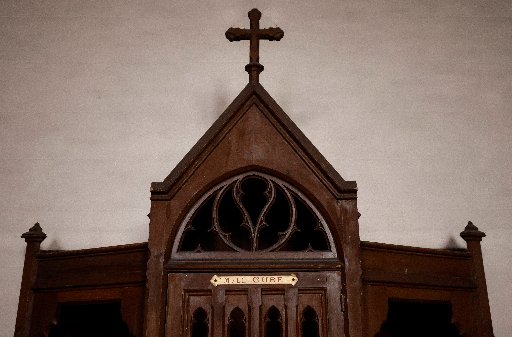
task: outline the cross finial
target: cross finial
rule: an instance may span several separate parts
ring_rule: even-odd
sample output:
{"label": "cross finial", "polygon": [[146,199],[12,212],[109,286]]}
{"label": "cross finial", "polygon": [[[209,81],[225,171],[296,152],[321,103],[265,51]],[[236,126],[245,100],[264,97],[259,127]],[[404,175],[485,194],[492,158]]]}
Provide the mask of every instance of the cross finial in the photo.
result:
{"label": "cross finial", "polygon": [[250,41],[250,56],[249,64],[246,65],[245,69],[249,74],[249,83],[259,83],[259,73],[263,71],[264,67],[259,62],[259,40],[279,41],[284,35],[284,32],[280,27],[260,29],[259,26],[259,21],[261,17],[261,12],[255,8],[248,12],[248,16],[250,20],[250,29],[230,28],[225,33],[227,39],[231,42],[235,41],[248,40]]}

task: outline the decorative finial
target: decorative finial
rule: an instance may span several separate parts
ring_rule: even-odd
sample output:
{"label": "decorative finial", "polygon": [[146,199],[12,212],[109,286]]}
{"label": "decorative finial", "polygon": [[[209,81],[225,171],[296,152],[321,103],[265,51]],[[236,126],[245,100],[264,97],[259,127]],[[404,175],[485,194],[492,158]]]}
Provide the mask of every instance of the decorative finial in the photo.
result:
{"label": "decorative finial", "polygon": [[279,41],[284,35],[284,32],[280,27],[260,29],[259,26],[259,21],[261,17],[261,12],[255,8],[248,12],[248,16],[250,20],[250,29],[230,28],[225,33],[226,38],[231,42],[235,41],[248,40],[250,41],[250,58],[249,62],[244,69],[249,73],[249,83],[259,83],[259,73],[263,71],[264,67],[259,62],[259,40]]}
{"label": "decorative finial", "polygon": [[460,233],[460,235],[466,242],[469,241],[481,241],[483,237],[487,235],[483,232],[479,231],[478,227],[474,225],[471,221],[468,221],[468,223],[465,228],[463,232]]}
{"label": "decorative finial", "polygon": [[28,231],[23,234],[22,234],[21,238],[24,238],[26,242],[42,242],[46,237],[46,235],[43,231],[39,223],[37,221]]}

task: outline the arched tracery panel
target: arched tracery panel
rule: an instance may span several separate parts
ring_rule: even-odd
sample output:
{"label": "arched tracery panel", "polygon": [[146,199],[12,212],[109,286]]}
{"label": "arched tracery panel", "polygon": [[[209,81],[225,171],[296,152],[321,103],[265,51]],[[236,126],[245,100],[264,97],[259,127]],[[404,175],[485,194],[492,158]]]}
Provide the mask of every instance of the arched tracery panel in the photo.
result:
{"label": "arched tracery panel", "polygon": [[262,173],[250,172],[232,178],[218,185],[205,194],[187,215],[178,234],[177,245],[173,248],[174,252],[193,252],[197,253],[214,251],[231,252],[334,252],[334,246],[325,221],[310,201],[294,187],[277,178]]}

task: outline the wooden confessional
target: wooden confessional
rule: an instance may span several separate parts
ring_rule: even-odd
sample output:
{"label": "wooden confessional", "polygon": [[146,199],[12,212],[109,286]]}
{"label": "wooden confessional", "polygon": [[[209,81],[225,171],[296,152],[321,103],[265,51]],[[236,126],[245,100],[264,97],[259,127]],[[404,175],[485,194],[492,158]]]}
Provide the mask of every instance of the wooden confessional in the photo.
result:
{"label": "wooden confessional", "polygon": [[279,40],[284,36],[279,28],[259,29],[259,11],[253,10],[249,13],[251,29],[229,29],[225,35],[232,41],[250,39],[249,83],[200,140],[164,180],[151,184],[151,203],[148,243],[70,251],[40,250],[40,244],[46,237],[38,223],[22,236],[27,243],[15,337],[91,337],[95,336],[144,337],[375,337],[428,336],[472,337],[493,336],[480,244],[483,234],[471,222],[461,234],[468,244],[468,250],[425,249],[359,241],[356,183],[342,178],[282,110],[259,83],[258,39]]}

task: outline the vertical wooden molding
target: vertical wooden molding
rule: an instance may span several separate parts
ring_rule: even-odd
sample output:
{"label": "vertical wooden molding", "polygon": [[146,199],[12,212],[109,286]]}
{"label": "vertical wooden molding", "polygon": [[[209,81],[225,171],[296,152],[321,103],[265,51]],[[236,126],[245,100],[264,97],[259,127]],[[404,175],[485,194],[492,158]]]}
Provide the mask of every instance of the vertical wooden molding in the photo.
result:
{"label": "vertical wooden molding", "polygon": [[226,323],[224,318],[225,314],[225,290],[220,287],[216,287],[212,289],[213,293],[213,297],[212,299],[213,305],[213,324],[212,329],[213,333],[213,337],[222,337],[224,334]]}
{"label": "vertical wooden molding", "polygon": [[362,337],[362,314],[363,292],[362,277],[361,254],[358,219],[359,215],[357,208],[357,202],[355,198],[352,200],[340,200],[341,219],[339,227],[342,231],[342,244],[345,267],[345,278],[346,282],[342,285],[346,286],[347,306],[348,331],[347,335],[351,337]]}
{"label": "vertical wooden molding", "polygon": [[[146,274],[147,278],[146,283],[146,292],[144,314],[143,337],[164,336],[167,323],[166,317],[167,313],[166,309],[168,292],[167,283],[168,274],[164,269],[163,264],[165,257],[166,240],[167,236],[165,232],[167,224],[167,217],[170,211],[168,209],[168,203],[152,201],[150,213],[151,215],[149,227],[149,234],[148,245],[149,255]],[[173,321],[168,324],[173,324]]]}
{"label": "vertical wooden molding", "polygon": [[[328,294],[327,298],[329,299],[326,306],[327,310],[328,334],[330,336],[336,336],[340,332],[344,332],[345,328],[345,324],[342,300],[342,291],[341,287],[342,283],[340,272],[335,273],[337,274],[331,273],[327,275],[327,290]],[[336,300],[339,299],[339,302]]]}
{"label": "vertical wooden molding", "polygon": [[284,335],[290,337],[295,336],[299,336],[299,331],[298,326],[299,318],[297,312],[298,302],[297,304],[298,294],[298,290],[295,286],[294,288],[287,288],[285,296],[285,306],[286,310],[285,317],[285,325],[287,328],[288,335]]}
{"label": "vertical wooden molding", "polygon": [[478,319],[477,320],[477,327],[476,336],[487,337],[494,337],[487,289],[481,247],[481,239],[487,235],[483,232],[479,231],[477,227],[470,221],[469,221],[463,232],[459,234],[467,242],[467,248],[470,252],[472,256],[473,266],[473,276],[477,285],[477,297],[478,307],[475,308]]}
{"label": "vertical wooden molding", "polygon": [[148,262],[146,290],[144,329],[144,336],[163,336],[165,330],[166,320],[165,318],[167,313],[166,308],[167,287],[166,276],[161,265],[158,262],[160,255],[151,255],[151,256]]}
{"label": "vertical wooden molding", "polygon": [[249,306],[250,314],[249,318],[250,324],[249,330],[250,328],[249,335],[251,337],[258,337],[258,331],[263,331],[262,326],[260,326],[261,294],[261,289],[255,288],[249,288]]}
{"label": "vertical wooden molding", "polygon": [[20,291],[14,337],[28,337],[30,332],[31,321],[34,298],[33,290],[32,289],[36,280],[37,274],[37,263],[36,256],[40,249],[41,242],[46,238],[46,234],[42,230],[38,222],[25,233],[21,237],[26,241],[26,249],[21,286]]}

